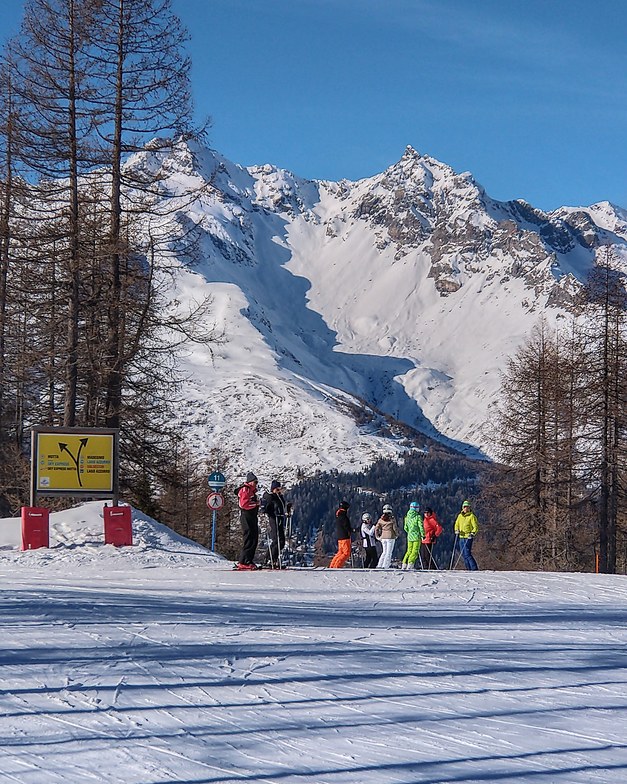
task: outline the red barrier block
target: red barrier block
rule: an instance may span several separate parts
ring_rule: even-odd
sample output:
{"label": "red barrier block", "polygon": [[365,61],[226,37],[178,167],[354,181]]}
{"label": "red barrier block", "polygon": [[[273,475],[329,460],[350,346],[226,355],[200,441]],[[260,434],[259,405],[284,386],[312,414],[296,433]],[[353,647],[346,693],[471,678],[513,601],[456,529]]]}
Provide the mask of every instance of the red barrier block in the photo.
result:
{"label": "red barrier block", "polygon": [[21,549],[26,550],[49,547],[49,510],[44,508],[36,507],[22,507],[21,511],[22,529],[22,536]]}
{"label": "red barrier block", "polygon": [[115,546],[131,546],[133,543],[132,535],[131,508],[128,506],[104,506],[104,530],[105,544],[111,544]]}

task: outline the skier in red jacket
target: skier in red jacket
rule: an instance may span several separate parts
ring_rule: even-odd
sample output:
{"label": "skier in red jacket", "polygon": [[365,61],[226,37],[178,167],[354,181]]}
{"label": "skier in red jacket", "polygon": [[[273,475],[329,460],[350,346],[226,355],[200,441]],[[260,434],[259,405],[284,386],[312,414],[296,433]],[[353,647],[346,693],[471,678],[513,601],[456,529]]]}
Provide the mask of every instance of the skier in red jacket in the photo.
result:
{"label": "skier in red jacket", "polygon": [[243,537],[243,543],[238,568],[244,570],[254,570],[258,568],[254,562],[254,556],[258,545],[259,531],[258,521],[259,501],[257,494],[257,477],[250,471],[246,478],[246,482],[237,489],[238,502],[240,510],[240,521]]}
{"label": "skier in red jacket", "polygon": [[427,507],[424,513],[423,522],[425,535],[422,541],[422,558],[423,568],[428,569],[438,568],[433,556],[433,549],[438,537],[442,534],[443,529],[438,521],[433,509]]}

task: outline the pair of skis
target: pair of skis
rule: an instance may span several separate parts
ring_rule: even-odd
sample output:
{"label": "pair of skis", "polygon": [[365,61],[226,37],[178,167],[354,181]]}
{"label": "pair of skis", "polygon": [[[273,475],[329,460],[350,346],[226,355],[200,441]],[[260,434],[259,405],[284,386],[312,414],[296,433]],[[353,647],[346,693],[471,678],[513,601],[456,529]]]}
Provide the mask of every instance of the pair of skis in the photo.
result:
{"label": "pair of skis", "polygon": [[249,564],[242,564],[236,561],[233,565],[233,570],[240,571],[257,571],[262,570],[263,567],[261,565],[253,564],[247,565]]}

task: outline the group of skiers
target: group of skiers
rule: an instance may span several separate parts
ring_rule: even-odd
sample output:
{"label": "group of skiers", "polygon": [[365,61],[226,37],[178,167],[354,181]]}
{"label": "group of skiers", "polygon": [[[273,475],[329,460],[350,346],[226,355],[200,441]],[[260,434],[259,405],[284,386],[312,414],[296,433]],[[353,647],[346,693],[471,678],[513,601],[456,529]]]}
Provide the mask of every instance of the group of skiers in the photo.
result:
{"label": "group of skiers", "polygon": [[[418,501],[412,501],[404,518],[403,527],[406,534],[407,545],[401,566],[402,570],[415,569],[418,563],[422,569],[438,568],[433,552],[436,543],[443,530],[433,509],[427,506],[422,516]],[[391,568],[393,553],[400,531],[391,506],[385,503],[380,517],[375,523],[368,512],[362,514],[360,532],[361,543],[363,550],[363,567],[385,569]],[[465,500],[455,522],[455,544],[459,543],[459,557],[463,559],[466,568],[472,571],[479,570],[472,553],[472,543],[478,531],[478,520],[471,508],[470,502]],[[342,500],[336,512],[336,534],[338,542],[337,551],[330,563],[330,568],[342,568],[351,556],[353,529],[348,515],[349,503]]]}
{"label": "group of skiers", "polygon": [[[236,568],[242,570],[254,570],[260,568],[253,562],[259,540],[259,526],[258,515],[261,507],[266,512],[268,523],[268,549],[264,566],[280,567],[281,553],[285,545],[285,522],[292,513],[292,504],[285,501],[281,482],[276,479],[272,481],[269,493],[265,493],[261,502],[258,496],[258,480],[254,473],[249,472],[244,483],[235,490],[238,500],[243,540],[241,553]],[[432,551],[443,530],[432,508],[427,507],[422,516],[418,501],[412,501],[402,524],[408,541],[401,569],[415,569],[418,562],[423,569],[438,568]],[[363,568],[391,568],[393,552],[400,533],[391,505],[385,504],[377,521],[367,512],[362,515],[359,531],[363,554]],[[473,540],[478,531],[478,522],[469,502],[465,500],[455,522],[455,542],[459,544],[459,554],[468,570],[477,570],[478,566],[472,554]],[[354,531],[348,515],[350,504],[342,500],[336,512],[337,551],[330,563],[330,568],[342,568],[350,558]]]}
{"label": "group of skiers", "polygon": [[261,507],[268,517],[268,540],[269,546],[264,565],[272,567],[280,565],[281,552],[285,545],[285,522],[292,510],[292,504],[284,500],[282,484],[278,479],[271,481],[270,493],[265,493],[261,501],[258,496],[258,480],[254,473],[249,472],[244,483],[235,490],[240,511],[240,523],[243,537],[242,548],[237,566],[238,570],[255,570],[260,567],[253,561],[259,543],[259,528],[258,515]]}

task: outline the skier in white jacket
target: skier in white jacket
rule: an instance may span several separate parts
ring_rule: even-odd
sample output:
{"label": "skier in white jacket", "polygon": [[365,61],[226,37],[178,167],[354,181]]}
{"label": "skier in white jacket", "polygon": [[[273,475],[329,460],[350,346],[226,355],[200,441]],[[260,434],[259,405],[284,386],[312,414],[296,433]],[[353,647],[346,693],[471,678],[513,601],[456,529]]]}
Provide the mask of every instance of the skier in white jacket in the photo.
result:
{"label": "skier in white jacket", "polygon": [[362,514],[361,533],[361,538],[365,556],[364,561],[364,568],[372,568],[377,567],[378,557],[375,534],[376,525],[373,521],[369,513]]}

